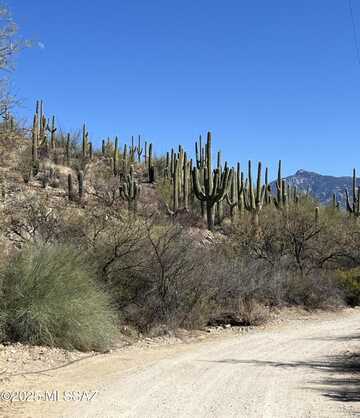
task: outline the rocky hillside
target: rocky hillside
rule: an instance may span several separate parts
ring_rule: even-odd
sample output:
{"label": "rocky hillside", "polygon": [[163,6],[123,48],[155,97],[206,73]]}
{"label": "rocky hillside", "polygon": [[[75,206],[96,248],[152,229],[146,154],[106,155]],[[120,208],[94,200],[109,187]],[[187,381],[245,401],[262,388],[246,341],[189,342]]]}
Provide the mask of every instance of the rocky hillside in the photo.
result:
{"label": "rocky hillside", "polygon": [[[286,181],[290,184],[297,187],[299,191],[308,192],[323,204],[329,204],[332,200],[333,193],[336,192],[338,200],[343,208],[345,205],[345,189],[347,188],[351,193],[352,187],[352,177],[338,177],[322,175],[317,173],[303,170],[298,170],[295,174],[286,178]],[[360,179],[358,179],[358,184],[360,184]],[[273,187],[275,187],[275,183],[273,183]]]}

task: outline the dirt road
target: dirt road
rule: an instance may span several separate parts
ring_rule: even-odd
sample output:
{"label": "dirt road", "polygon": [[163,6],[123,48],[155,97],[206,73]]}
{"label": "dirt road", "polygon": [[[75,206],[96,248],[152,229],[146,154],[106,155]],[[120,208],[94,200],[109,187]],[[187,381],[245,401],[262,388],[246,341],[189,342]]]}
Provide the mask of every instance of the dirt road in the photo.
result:
{"label": "dirt road", "polygon": [[347,313],[332,314],[306,320],[291,321],[284,325],[246,335],[168,347],[158,347],[145,350],[131,349],[79,363],[27,381],[27,386],[45,389],[54,388],[58,390],[98,391],[92,401],[74,401],[28,405],[25,411],[18,405],[20,416],[69,417],[97,417],[101,418],[124,417],[271,417],[275,418],[326,417],[351,417],[360,416],[360,358],[353,353],[360,352],[360,310]]}

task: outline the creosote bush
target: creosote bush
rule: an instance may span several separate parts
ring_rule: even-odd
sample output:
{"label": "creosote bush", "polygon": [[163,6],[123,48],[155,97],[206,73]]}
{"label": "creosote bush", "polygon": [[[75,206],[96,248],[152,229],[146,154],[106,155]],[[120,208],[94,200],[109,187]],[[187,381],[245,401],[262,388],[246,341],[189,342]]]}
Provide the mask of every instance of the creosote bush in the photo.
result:
{"label": "creosote bush", "polygon": [[102,289],[96,283],[96,277],[83,257],[73,248],[64,246],[53,245],[40,247],[30,246],[21,251],[1,269],[1,291],[0,306],[2,331],[3,337],[11,341],[16,341],[33,344],[55,346],[69,349],[90,350],[104,350],[109,347],[116,331],[115,321],[116,317],[111,307],[109,299]]}
{"label": "creosote bush", "polygon": [[344,292],[346,302],[351,306],[356,306],[360,305],[360,268],[355,268],[347,271],[338,271],[337,274],[338,281],[340,285]]}

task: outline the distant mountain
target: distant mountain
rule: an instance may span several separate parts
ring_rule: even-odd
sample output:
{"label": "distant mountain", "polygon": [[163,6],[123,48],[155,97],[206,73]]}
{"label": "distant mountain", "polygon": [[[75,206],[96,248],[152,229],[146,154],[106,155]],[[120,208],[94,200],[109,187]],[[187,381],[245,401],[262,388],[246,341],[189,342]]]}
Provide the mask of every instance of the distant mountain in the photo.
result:
{"label": "distant mountain", "polygon": [[[345,191],[346,187],[352,194],[352,177],[338,177],[322,175],[314,172],[305,171],[301,169],[294,174],[286,178],[287,183],[298,188],[299,191],[308,192],[320,202],[325,205],[331,203],[334,191],[337,195],[337,198],[341,205],[341,206],[345,207]],[[275,182],[273,182],[271,187],[275,188]],[[359,178],[357,183],[360,185]]]}

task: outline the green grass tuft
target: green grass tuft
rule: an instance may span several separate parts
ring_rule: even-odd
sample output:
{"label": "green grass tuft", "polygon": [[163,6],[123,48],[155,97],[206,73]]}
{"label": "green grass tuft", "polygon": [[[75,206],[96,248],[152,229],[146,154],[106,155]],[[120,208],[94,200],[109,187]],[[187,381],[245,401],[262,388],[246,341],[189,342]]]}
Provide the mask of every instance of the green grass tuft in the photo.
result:
{"label": "green grass tuft", "polygon": [[55,346],[69,349],[90,350],[102,351],[108,348],[116,332],[116,317],[111,307],[108,297],[96,283],[95,275],[88,266],[84,258],[73,248],[62,246],[44,246],[40,248],[32,246],[23,250],[12,259],[0,272],[1,282],[0,309],[0,325],[3,338],[30,344]]}

